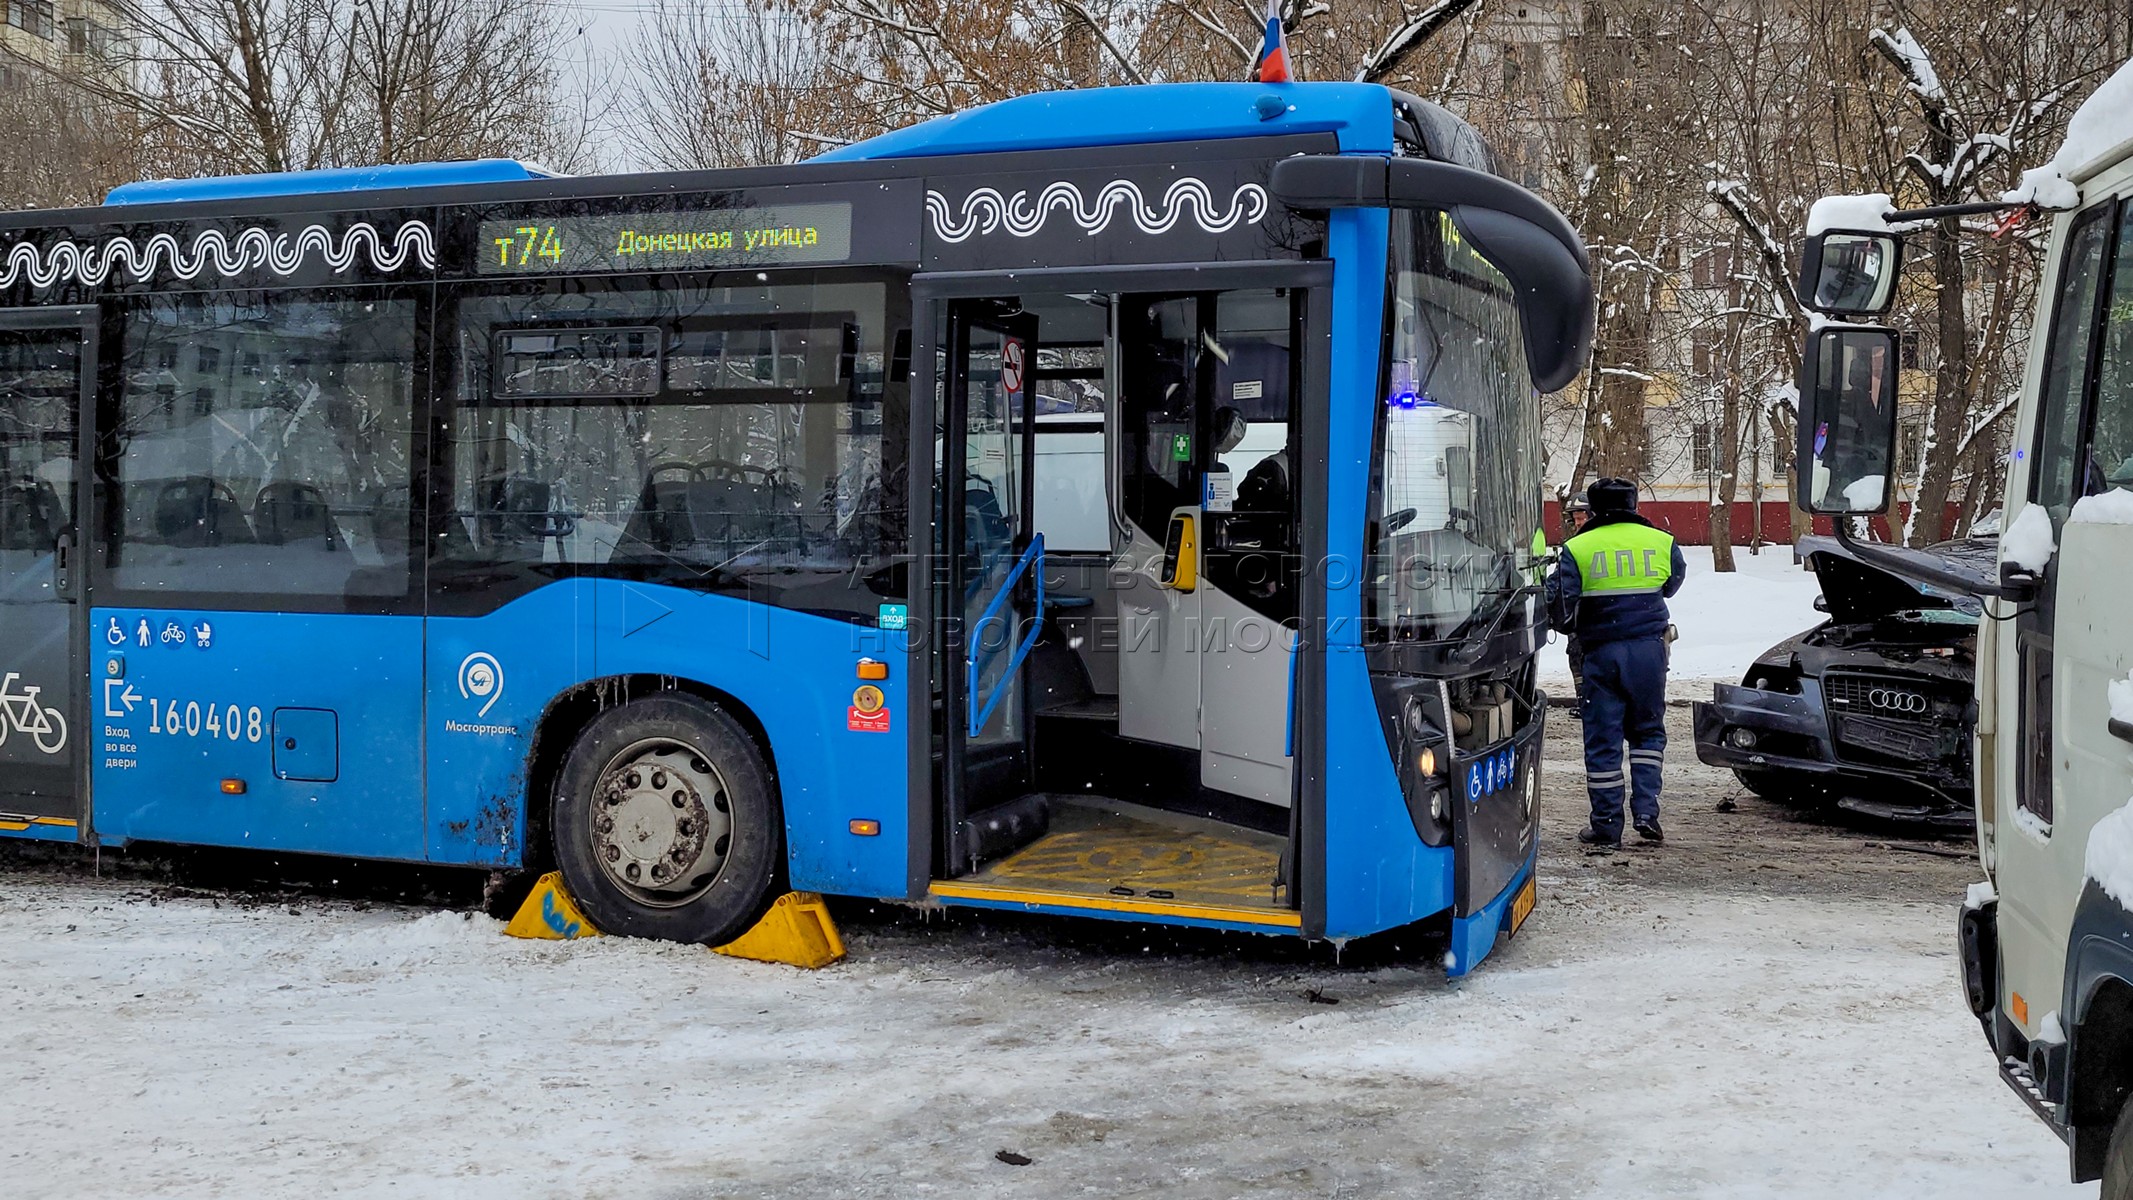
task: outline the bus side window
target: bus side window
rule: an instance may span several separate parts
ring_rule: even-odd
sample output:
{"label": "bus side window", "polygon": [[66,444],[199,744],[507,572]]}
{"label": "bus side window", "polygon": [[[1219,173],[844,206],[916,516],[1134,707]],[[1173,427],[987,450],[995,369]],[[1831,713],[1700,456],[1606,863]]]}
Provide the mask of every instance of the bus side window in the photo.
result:
{"label": "bus side window", "polygon": [[773,282],[575,281],[568,290],[461,295],[456,302],[456,410],[442,454],[451,496],[435,542],[431,576],[442,595],[465,595],[467,605],[491,604],[541,586],[561,567],[713,591],[744,591],[751,574],[779,573],[778,598],[797,606],[873,613],[878,598],[866,589],[830,586],[863,562],[887,562],[905,542],[902,463],[907,455],[906,383],[890,381],[893,331],[887,328],[888,285],[792,274]]}
{"label": "bus side window", "polygon": [[119,371],[115,505],[119,511],[112,581],[120,590],[276,597],[288,595],[360,599],[374,603],[410,595],[416,302],[370,292],[311,298],[278,293],[152,296],[127,310]]}

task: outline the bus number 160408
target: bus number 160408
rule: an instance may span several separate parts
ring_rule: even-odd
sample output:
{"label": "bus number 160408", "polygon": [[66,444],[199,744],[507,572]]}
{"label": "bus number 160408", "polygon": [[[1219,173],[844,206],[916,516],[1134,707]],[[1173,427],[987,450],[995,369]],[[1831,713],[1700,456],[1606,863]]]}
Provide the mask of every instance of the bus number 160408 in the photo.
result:
{"label": "bus number 160408", "polygon": [[164,703],[150,696],[151,716],[150,734],[220,737],[235,741],[261,742],[263,735],[263,712],[255,705],[242,710],[236,704],[220,705],[195,701]]}

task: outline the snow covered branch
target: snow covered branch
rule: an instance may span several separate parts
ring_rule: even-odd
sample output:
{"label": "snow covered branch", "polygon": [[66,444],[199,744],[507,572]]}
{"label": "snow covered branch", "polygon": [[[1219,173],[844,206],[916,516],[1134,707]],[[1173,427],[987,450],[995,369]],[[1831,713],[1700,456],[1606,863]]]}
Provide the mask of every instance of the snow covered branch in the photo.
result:
{"label": "snow covered branch", "polygon": [[1383,82],[1397,71],[1406,58],[1438,31],[1477,4],[1479,0],[1436,0],[1421,11],[1409,17],[1391,31],[1382,43],[1364,59],[1355,76],[1355,82]]}
{"label": "snow covered branch", "polygon": [[1973,422],[1960,439],[1955,457],[1958,461],[1967,457],[1977,439],[1988,431],[2003,417],[2015,409],[2021,396],[2017,392],[2009,394],[1990,410]]}
{"label": "snow covered branch", "polygon": [[1770,228],[1755,211],[1748,186],[1741,180],[1715,180],[1706,185],[1706,193],[1734,219],[1748,239],[1763,267],[1771,293],[1780,297],[1786,313],[1794,317],[1804,315],[1790,285],[1791,275],[1787,253]]}
{"label": "snow covered branch", "polygon": [[1869,33],[1869,42],[1904,75],[1907,88],[1930,110],[1946,110],[1948,98],[1929,55],[1907,26],[1892,31],[1876,29]]}

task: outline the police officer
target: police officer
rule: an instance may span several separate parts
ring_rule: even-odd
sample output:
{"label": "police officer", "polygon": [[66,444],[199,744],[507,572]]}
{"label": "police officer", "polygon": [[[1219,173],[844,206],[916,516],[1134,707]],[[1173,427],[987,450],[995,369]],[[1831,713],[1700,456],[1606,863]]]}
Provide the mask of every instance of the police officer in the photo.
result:
{"label": "police officer", "polygon": [[[1600,850],[1620,846],[1626,781],[1633,827],[1646,842],[1663,841],[1658,808],[1666,734],[1664,724],[1669,616],[1665,600],[1679,589],[1686,565],[1674,538],[1636,514],[1636,485],[1612,477],[1593,482],[1586,493],[1591,515],[1579,532],[1565,541],[1547,587],[1551,624],[1576,637],[1582,649],[1581,702],[1591,820],[1577,840]],[[1623,772],[1624,740],[1630,746],[1628,779]]]}

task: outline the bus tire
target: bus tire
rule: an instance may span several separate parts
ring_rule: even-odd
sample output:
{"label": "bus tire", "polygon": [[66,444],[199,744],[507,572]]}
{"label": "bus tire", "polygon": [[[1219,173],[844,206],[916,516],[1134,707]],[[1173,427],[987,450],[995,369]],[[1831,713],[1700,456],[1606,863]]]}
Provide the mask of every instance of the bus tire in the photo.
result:
{"label": "bus tire", "polygon": [[556,860],[571,894],[595,927],[610,934],[719,945],[748,930],[768,908],[782,874],[782,818],[764,759],[747,731],[721,707],[691,695],[667,694],[631,702],[600,714],[576,737],[556,784],[552,828]]}
{"label": "bus tire", "polygon": [[2124,1103],[2121,1108],[2109,1140],[2101,1181],[2099,1200],[2133,1200],[2133,1103]]}

